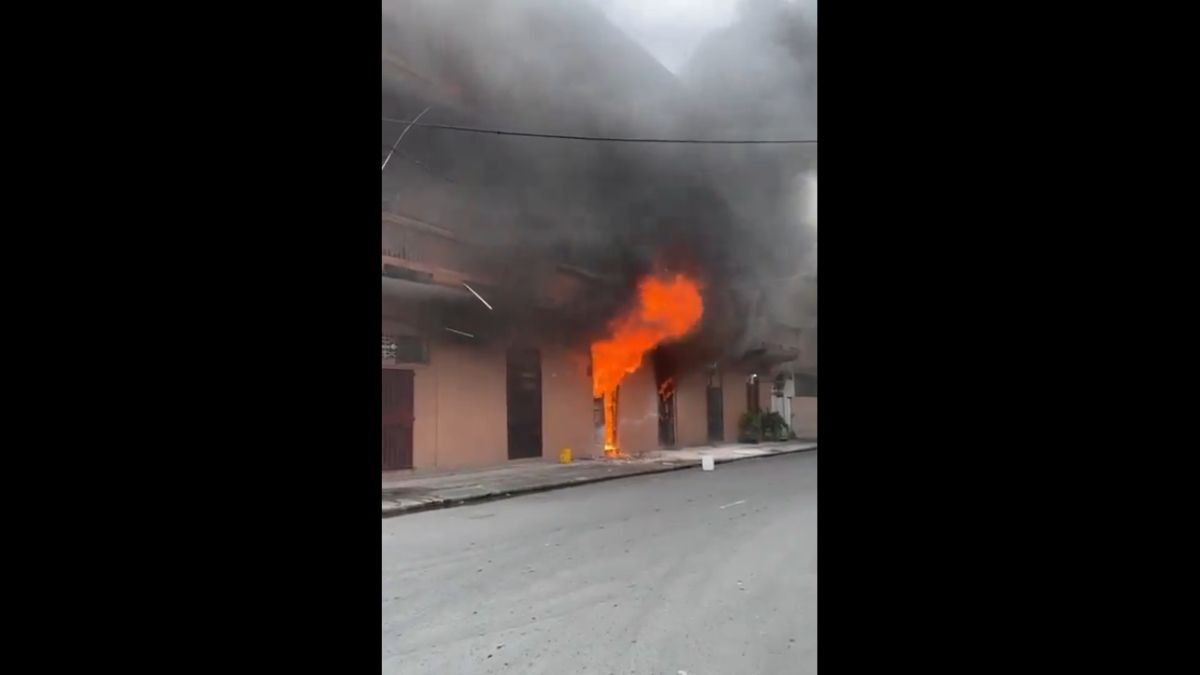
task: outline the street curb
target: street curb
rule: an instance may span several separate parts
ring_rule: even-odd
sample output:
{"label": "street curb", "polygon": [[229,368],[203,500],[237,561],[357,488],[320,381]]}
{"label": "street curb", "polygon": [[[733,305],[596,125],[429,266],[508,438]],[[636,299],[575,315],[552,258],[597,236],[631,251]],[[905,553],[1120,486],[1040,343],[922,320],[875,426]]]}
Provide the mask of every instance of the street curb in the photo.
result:
{"label": "street curb", "polygon": [[[668,464],[648,465],[647,470],[613,476],[606,475],[567,482],[538,485],[499,492],[452,499],[439,499],[412,505],[383,509],[382,518],[390,518],[420,512],[500,500],[523,495],[550,491],[578,486],[653,474],[700,468],[700,462],[690,462],[674,465]],[[800,453],[817,451],[819,447],[811,447],[752,455],[733,457],[715,461],[716,465],[747,460],[760,459]]]}

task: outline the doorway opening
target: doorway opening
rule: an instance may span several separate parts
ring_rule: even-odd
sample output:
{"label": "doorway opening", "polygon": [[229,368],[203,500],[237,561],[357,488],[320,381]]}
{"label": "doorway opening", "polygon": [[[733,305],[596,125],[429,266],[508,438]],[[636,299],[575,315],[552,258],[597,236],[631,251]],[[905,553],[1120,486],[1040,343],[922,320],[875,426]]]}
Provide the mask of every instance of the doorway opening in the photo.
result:
{"label": "doorway opening", "polygon": [[714,366],[708,370],[708,379],[706,389],[707,417],[707,438],[710,443],[719,443],[724,441],[723,392],[721,373],[719,369]]}
{"label": "doorway opening", "polygon": [[665,350],[654,350],[652,358],[658,399],[658,438],[659,446],[663,448],[672,448],[676,447],[677,387],[674,361]]}
{"label": "doorway opening", "polygon": [[508,459],[534,458],[542,456],[542,392],[540,354],[536,349],[512,348],[507,353],[507,405]]}
{"label": "doorway opening", "polygon": [[413,469],[413,422],[414,418],[413,377],[413,370],[383,369],[381,381],[382,421],[382,471]]}

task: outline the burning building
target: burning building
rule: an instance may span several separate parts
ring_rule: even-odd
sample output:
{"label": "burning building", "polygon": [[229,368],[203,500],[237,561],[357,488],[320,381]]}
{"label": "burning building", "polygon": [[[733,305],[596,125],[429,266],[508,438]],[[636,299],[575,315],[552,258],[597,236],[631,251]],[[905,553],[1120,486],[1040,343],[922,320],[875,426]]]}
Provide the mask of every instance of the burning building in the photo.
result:
{"label": "burning building", "polygon": [[684,136],[694,131],[705,110],[674,76],[586,4],[550,0],[467,2],[463,0],[389,0],[384,3],[382,165],[382,385],[384,470],[482,466],[520,458],[555,457],[564,446],[583,457],[735,441],[742,412],[774,409],[794,420],[797,379],[789,365],[803,361],[804,329],[773,318],[767,309],[781,294],[745,271],[757,265],[744,251],[752,240],[739,235],[737,210],[724,187],[714,185],[713,159],[688,148],[538,139],[437,130],[388,121],[413,119],[460,126],[619,136]]}

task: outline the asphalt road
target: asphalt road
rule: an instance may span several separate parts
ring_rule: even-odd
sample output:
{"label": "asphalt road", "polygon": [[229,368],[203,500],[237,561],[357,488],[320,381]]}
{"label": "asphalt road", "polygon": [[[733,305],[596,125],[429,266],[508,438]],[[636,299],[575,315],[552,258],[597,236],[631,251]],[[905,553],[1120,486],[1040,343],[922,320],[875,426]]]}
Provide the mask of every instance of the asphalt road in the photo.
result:
{"label": "asphalt road", "polygon": [[488,673],[724,675],[816,672],[817,460],[816,451],[721,464],[712,473],[694,469],[637,477],[382,520],[382,664],[384,673]]}

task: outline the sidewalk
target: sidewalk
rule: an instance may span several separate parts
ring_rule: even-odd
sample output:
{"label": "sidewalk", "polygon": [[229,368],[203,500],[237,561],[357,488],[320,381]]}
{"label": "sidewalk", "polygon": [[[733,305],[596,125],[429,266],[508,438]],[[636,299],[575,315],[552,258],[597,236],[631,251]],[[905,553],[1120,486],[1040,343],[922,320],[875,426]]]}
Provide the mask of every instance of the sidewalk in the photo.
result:
{"label": "sidewalk", "polygon": [[497,468],[383,480],[382,488],[382,516],[387,517],[407,513],[578,485],[644,474],[699,467],[702,454],[712,454],[716,463],[724,463],[748,458],[813,450],[817,448],[817,442],[789,442],[696,447],[676,450],[660,450],[638,459],[604,460],[578,460],[566,465],[545,461],[518,462]]}

